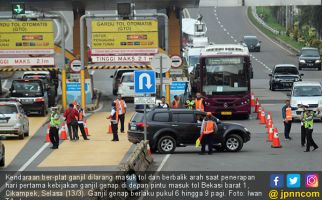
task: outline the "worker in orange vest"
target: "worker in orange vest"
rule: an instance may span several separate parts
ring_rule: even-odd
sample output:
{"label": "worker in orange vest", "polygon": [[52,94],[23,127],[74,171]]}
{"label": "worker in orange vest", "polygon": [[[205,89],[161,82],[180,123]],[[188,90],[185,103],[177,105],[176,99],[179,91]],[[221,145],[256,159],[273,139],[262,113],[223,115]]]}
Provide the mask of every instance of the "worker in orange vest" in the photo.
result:
{"label": "worker in orange vest", "polygon": [[118,123],[119,117],[118,119],[118,114],[116,106],[116,103],[114,102],[112,102],[112,109],[109,117],[106,118],[109,119],[110,119],[111,123],[112,131],[113,135],[113,139],[110,141],[119,141],[118,134]]}
{"label": "worker in orange vest", "polygon": [[177,94],[176,96],[175,94],[174,99],[172,102],[172,108],[181,108],[180,102],[180,98]]}
{"label": "worker in orange vest", "polygon": [[118,120],[120,120],[121,128],[121,133],[124,133],[124,125],[126,110],[127,106],[124,100],[123,100],[121,95],[119,94],[116,100],[114,101],[116,105],[116,111],[118,115]]}
{"label": "worker in orange vest", "polygon": [[[78,126],[81,132],[82,136],[84,140],[89,140],[86,135],[85,129],[84,127],[84,123],[85,113],[83,109],[81,108],[79,104],[76,105],[76,109],[78,112],[77,120],[78,122]],[[78,139],[78,130],[77,128],[76,135]]]}
{"label": "worker in orange vest", "polygon": [[198,92],[196,95],[195,104],[195,109],[200,111],[204,112],[205,104],[205,102],[203,98],[201,98],[201,93]]}
{"label": "worker in orange vest", "polygon": [[285,104],[282,108],[282,116],[284,124],[284,132],[285,140],[291,140],[290,134],[292,123],[292,110],[297,110],[297,107],[291,107],[290,102],[290,100],[286,100],[285,103]]}
{"label": "worker in orange vest", "polygon": [[216,131],[216,122],[212,120],[212,116],[211,112],[207,112],[206,116],[202,123],[201,129],[201,133],[202,137],[201,142],[202,147],[201,148],[201,154],[204,154],[206,145],[208,145],[208,153],[209,155],[212,154],[213,144],[213,135]]}

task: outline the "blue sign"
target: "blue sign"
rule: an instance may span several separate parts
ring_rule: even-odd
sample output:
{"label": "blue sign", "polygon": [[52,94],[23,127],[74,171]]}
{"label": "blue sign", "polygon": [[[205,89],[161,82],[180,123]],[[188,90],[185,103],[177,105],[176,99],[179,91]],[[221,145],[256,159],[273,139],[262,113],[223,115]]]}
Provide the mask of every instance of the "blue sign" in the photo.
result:
{"label": "blue sign", "polygon": [[172,91],[174,90],[178,90],[185,91],[185,90],[187,86],[187,82],[171,82],[170,86],[170,90]]}
{"label": "blue sign", "polygon": [[[81,91],[81,84],[78,82],[70,82],[66,84],[66,90],[67,92],[72,91]],[[88,90],[88,84],[85,84],[85,90]]]}
{"label": "blue sign", "polygon": [[156,93],[156,75],[154,71],[150,70],[148,71],[134,71],[134,89],[135,93],[142,94],[152,94]]}

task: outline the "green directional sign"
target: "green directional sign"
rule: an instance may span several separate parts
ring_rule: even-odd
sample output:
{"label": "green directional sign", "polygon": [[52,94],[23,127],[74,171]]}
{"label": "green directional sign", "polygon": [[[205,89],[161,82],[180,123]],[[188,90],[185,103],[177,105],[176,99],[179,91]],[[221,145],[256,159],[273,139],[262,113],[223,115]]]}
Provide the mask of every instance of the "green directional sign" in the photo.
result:
{"label": "green directional sign", "polygon": [[14,15],[25,14],[25,4],[21,3],[16,3],[18,4],[12,4],[12,14]]}

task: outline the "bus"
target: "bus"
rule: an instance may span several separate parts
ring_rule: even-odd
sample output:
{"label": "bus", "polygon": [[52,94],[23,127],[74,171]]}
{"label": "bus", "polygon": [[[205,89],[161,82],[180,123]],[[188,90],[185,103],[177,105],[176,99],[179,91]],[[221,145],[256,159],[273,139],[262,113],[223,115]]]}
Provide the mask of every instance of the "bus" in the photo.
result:
{"label": "bus", "polygon": [[193,76],[190,80],[192,92],[194,94],[199,92],[203,95],[205,102],[205,111],[210,112],[217,116],[225,116],[242,115],[248,118],[251,112],[251,107],[250,103],[251,95],[251,86],[250,81],[252,74],[252,68],[248,48],[238,44],[217,44],[213,45],[210,45],[201,50],[199,63],[193,71]]}

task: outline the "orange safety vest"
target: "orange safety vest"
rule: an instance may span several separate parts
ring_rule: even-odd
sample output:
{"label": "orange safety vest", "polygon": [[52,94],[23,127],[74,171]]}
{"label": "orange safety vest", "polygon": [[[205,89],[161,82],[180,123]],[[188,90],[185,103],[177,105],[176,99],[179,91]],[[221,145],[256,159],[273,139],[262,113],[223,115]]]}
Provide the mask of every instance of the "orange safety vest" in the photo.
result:
{"label": "orange safety vest", "polygon": [[77,120],[82,121],[83,121],[83,112],[81,112],[83,111],[79,112],[79,119]]}
{"label": "orange safety vest", "polygon": [[292,121],[292,110],[289,106],[287,109],[286,107],[286,120],[288,121]]}
{"label": "orange safety vest", "polygon": [[207,135],[208,134],[214,133],[215,131],[215,125],[213,121],[209,120],[210,121],[205,121],[205,123],[203,129],[203,133]]}
{"label": "orange safety vest", "polygon": [[203,111],[204,111],[203,99],[201,98],[200,100],[196,99],[195,100],[196,110]]}
{"label": "orange safety vest", "polygon": [[121,104],[121,108],[124,115],[126,112],[125,105],[124,104],[124,100],[121,100],[121,101],[117,99],[116,102],[116,110],[117,114],[119,111],[119,107]]}
{"label": "orange safety vest", "polygon": [[172,108],[179,108],[179,103],[180,105],[179,101],[173,100],[172,106],[174,107]]}

